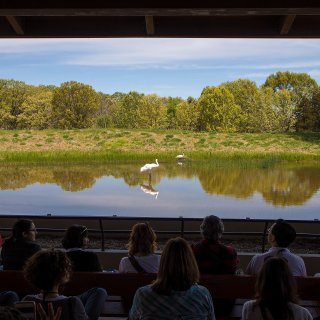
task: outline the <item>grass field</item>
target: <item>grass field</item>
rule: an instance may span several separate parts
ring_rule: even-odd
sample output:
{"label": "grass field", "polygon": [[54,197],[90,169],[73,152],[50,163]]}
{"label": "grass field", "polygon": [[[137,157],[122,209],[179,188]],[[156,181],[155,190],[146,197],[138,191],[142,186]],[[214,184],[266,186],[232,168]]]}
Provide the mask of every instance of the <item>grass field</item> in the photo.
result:
{"label": "grass field", "polygon": [[43,161],[48,162],[52,160],[67,161],[102,161],[152,159],[160,156],[162,159],[171,158],[178,154],[184,153],[193,159],[228,158],[264,158],[280,160],[320,160],[320,133],[261,134],[215,133],[179,131],[165,131],[106,129],[85,129],[81,130],[50,130],[36,131],[30,130],[0,131],[0,161]]}

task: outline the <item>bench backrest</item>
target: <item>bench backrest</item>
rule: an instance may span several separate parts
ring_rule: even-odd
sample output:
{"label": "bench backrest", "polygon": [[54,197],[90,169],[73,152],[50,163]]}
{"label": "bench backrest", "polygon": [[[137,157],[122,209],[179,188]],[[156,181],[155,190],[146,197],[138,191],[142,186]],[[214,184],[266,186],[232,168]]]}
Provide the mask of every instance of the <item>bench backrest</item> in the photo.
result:
{"label": "bench backrest", "polygon": [[[67,295],[75,295],[85,291],[93,287],[104,287],[107,291],[109,295],[122,296],[126,301],[131,301],[137,288],[151,283],[156,278],[156,274],[128,274],[97,272],[79,272],[73,274],[69,283],[63,288],[62,292]],[[249,299],[253,298],[254,290],[255,277],[251,276],[225,275],[201,275],[200,284],[205,285],[215,298],[232,298]],[[25,280],[22,271],[4,271],[0,273],[0,291],[13,290],[22,295],[38,292]],[[320,277],[296,277],[299,297],[304,300],[316,300],[320,301]]]}

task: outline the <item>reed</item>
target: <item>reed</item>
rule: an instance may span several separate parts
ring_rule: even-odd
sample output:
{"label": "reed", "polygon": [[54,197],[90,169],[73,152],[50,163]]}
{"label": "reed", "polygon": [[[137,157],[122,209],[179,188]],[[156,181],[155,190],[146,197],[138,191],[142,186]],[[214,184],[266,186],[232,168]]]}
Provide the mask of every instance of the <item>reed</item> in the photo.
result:
{"label": "reed", "polygon": [[[0,161],[2,164],[15,163],[37,164],[60,163],[93,163],[124,162],[153,161],[157,158],[162,162],[170,162],[175,160],[177,153],[171,151],[143,152],[104,151],[72,151],[24,151],[0,152]],[[288,152],[276,153],[242,152],[208,152],[202,151],[196,152],[195,151],[187,154],[186,162],[198,162],[205,163],[207,162],[214,163],[219,166],[224,165],[228,165],[232,162],[246,166],[258,165],[268,167],[281,162],[319,161],[320,161],[320,155],[289,153]]]}

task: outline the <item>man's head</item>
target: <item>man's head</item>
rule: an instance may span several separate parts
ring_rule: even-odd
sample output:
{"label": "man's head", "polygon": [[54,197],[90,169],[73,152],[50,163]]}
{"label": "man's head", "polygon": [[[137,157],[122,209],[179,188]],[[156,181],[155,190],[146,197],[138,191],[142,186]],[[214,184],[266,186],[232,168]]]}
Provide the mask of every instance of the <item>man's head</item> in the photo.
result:
{"label": "man's head", "polygon": [[211,240],[217,240],[221,238],[222,234],[224,231],[224,227],[223,223],[219,217],[212,215],[205,217],[201,225],[200,226],[200,230],[202,235],[204,239]]}
{"label": "man's head", "polygon": [[287,247],[295,240],[296,236],[296,232],[294,228],[288,223],[286,222],[282,219],[278,219],[271,227],[269,230],[268,240],[271,245],[285,248]]}

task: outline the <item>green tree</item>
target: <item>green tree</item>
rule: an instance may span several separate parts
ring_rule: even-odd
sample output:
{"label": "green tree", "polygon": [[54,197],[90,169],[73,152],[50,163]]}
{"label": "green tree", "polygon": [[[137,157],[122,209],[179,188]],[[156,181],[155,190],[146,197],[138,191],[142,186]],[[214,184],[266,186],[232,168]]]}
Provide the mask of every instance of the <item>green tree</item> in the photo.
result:
{"label": "green tree", "polygon": [[250,80],[244,79],[240,79],[238,80],[224,83],[223,85],[233,94],[235,103],[241,108],[242,114],[239,125],[239,132],[248,132],[252,131],[252,126],[256,126],[251,122],[256,120],[252,118],[252,114],[256,109],[256,100],[259,94],[259,89],[256,84],[256,83]]}
{"label": "green tree", "polygon": [[140,128],[161,128],[165,129],[166,127],[167,114],[167,110],[164,104],[164,99],[155,94],[151,94],[143,97],[141,102],[137,110],[137,126]]}
{"label": "green tree", "polygon": [[295,130],[296,122],[296,116],[295,105],[292,99],[292,94],[286,89],[282,89],[278,91],[277,91],[275,95],[275,107],[276,119],[278,127],[277,131],[282,132],[290,132]]}
{"label": "green tree", "polygon": [[248,122],[250,124],[247,131],[250,132],[271,132],[276,131],[276,114],[274,108],[274,94],[271,88],[263,88],[258,91],[255,100],[256,100],[255,107],[250,114]]}
{"label": "green tree", "polygon": [[135,91],[131,91],[127,94],[122,94],[118,93],[115,97],[119,104],[119,108],[116,115],[116,126],[122,128],[138,128],[138,109],[142,102],[144,95],[139,93]]}
{"label": "green tree", "polygon": [[168,129],[172,129],[176,128],[176,114],[178,105],[183,101],[183,99],[179,97],[167,97],[169,98],[165,98],[165,103],[167,107],[167,123]]}
{"label": "green tree", "polygon": [[119,101],[116,99],[111,95],[105,94],[101,92],[99,92],[99,109],[97,115],[97,125],[101,128],[114,127],[117,125],[117,121],[116,117],[120,107]]}
{"label": "green tree", "polygon": [[187,130],[196,130],[199,116],[199,113],[196,101],[194,100],[188,99],[188,101],[184,101],[179,104],[176,109],[176,121],[177,125],[176,125],[178,129]]}
{"label": "green tree", "polygon": [[0,80],[0,124],[1,128],[6,129],[17,129],[17,116],[21,113],[22,109],[22,105],[26,98],[26,94],[28,86],[24,82],[20,81],[10,80]]}
{"label": "green tree", "polygon": [[22,104],[21,109],[21,113],[17,117],[17,128],[22,129],[22,128],[35,129],[45,129],[51,127],[52,107],[52,102],[53,90],[45,86],[30,86],[25,100]]}
{"label": "green tree", "polygon": [[[317,89],[318,86],[315,80],[311,78],[308,74],[304,73],[296,73],[287,71],[285,72],[278,72],[269,76],[266,81],[263,87],[267,87],[272,88],[275,93],[285,88],[291,95],[291,101],[293,105],[294,115],[291,120],[292,121],[304,118],[305,119],[309,117],[308,115],[301,115],[301,112],[308,112],[311,110],[308,106],[312,105],[311,99],[313,90]],[[306,104],[306,107],[305,107],[301,104]]]}
{"label": "green tree", "polygon": [[268,87],[272,88],[274,92],[284,89],[295,92],[297,94],[304,88],[318,88],[317,82],[313,79],[306,73],[298,73],[286,71],[282,72],[278,72],[269,76],[268,76],[263,86],[264,87]]}
{"label": "green tree", "polygon": [[223,86],[217,87],[207,87],[202,91],[201,95],[198,100],[199,119],[198,124],[200,130],[212,131],[227,132],[232,132],[236,131],[240,122],[241,114],[241,110],[239,106],[235,104],[233,95],[227,88]]}
{"label": "green tree", "polygon": [[55,127],[64,129],[77,128],[85,128],[90,127],[93,125],[95,117],[99,107],[99,97],[96,91],[91,86],[74,81],[73,81],[63,83],[54,91],[52,103],[53,111],[53,122]]}
{"label": "green tree", "polygon": [[304,97],[298,106],[296,111],[297,121],[296,127],[297,131],[320,131],[320,88],[314,88],[311,92],[311,97]]}

